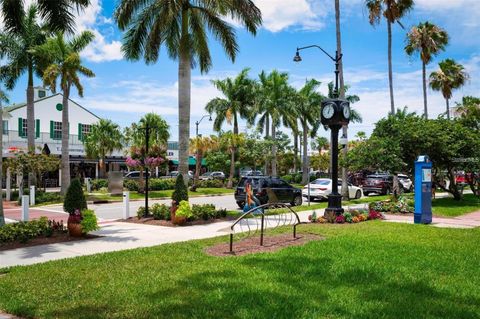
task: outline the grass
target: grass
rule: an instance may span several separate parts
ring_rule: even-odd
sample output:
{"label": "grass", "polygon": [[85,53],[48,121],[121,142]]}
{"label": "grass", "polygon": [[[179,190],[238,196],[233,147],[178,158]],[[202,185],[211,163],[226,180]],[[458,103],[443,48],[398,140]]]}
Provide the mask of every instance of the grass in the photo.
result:
{"label": "grass", "polygon": [[432,201],[432,211],[434,215],[448,217],[454,217],[477,211],[480,211],[480,198],[475,196],[472,194],[464,194],[462,201],[457,201],[450,197],[442,198],[438,198]]}
{"label": "grass", "polygon": [[[233,194],[234,190],[233,189],[219,188],[198,188],[196,192],[189,191],[189,196],[192,197],[206,195],[214,195]],[[99,200],[118,201],[122,201],[122,195],[113,196],[107,193],[96,193],[94,194],[89,194],[87,200]],[[149,191],[149,198],[153,199],[158,198],[170,198],[174,190],[164,190],[162,191]],[[144,199],[144,194],[140,194],[136,192],[130,192],[130,199]]]}
{"label": "grass", "polygon": [[480,252],[478,248],[480,229],[458,230],[375,221],[348,225],[302,225],[299,232],[323,235],[327,240],[311,242],[304,246],[290,247],[274,253],[256,254],[242,257],[222,258],[207,256],[203,251],[206,246],[227,241],[227,237],[173,244],[62,260],[32,266],[8,268],[0,278],[0,309],[24,317],[48,318],[297,318],[478,318],[480,311]]}

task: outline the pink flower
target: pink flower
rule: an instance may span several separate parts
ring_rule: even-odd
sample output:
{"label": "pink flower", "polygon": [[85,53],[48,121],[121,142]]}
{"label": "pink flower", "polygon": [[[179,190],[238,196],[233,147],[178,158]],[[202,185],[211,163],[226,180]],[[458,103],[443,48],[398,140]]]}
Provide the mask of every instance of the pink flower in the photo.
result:
{"label": "pink flower", "polygon": [[137,167],[141,166],[141,164],[139,160],[132,159],[131,157],[127,157],[126,160],[126,165],[130,167]]}

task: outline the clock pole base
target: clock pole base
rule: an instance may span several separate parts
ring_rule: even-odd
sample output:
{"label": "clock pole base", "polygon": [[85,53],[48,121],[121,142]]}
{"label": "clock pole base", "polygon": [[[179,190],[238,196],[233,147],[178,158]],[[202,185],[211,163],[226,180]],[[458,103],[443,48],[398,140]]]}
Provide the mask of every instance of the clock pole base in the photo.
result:
{"label": "clock pole base", "polygon": [[342,195],[338,194],[331,194],[329,195],[328,196],[328,206],[325,210],[324,215],[325,218],[329,219],[333,219],[344,212],[344,210],[341,206]]}

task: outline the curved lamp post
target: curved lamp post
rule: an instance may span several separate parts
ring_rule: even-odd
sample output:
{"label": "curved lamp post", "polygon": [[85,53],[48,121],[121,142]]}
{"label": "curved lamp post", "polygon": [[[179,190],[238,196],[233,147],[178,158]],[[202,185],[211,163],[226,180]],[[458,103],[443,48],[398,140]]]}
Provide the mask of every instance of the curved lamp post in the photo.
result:
{"label": "curved lamp post", "polygon": [[204,118],[209,117],[209,121],[213,121],[212,120],[211,114],[207,114],[203,116],[201,116],[203,117],[199,120],[195,122],[196,128],[196,137],[200,136],[198,131],[199,125]]}

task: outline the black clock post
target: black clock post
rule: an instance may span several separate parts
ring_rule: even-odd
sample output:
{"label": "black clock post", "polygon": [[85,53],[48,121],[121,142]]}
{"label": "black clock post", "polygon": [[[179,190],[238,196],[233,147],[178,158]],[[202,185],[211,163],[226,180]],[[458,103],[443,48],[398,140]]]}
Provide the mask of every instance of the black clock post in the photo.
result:
{"label": "black clock post", "polygon": [[338,50],[336,53],[334,58],[318,45],[311,45],[309,46],[297,48],[296,54],[293,61],[298,62],[303,61],[298,51],[314,47],[319,49],[329,57],[335,64],[335,85],[334,98],[322,100],[321,111],[321,123],[324,125],[329,127],[331,131],[331,165],[332,193],[328,195],[328,206],[325,211],[325,216],[328,218],[332,218],[343,213],[342,202],[341,204],[342,197],[338,190],[338,155],[339,151],[338,146],[338,139],[339,131],[343,125],[348,125],[350,118],[350,106],[348,101],[339,98],[339,63],[342,58],[342,54],[338,54]]}

